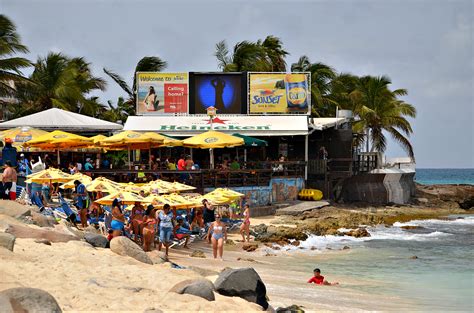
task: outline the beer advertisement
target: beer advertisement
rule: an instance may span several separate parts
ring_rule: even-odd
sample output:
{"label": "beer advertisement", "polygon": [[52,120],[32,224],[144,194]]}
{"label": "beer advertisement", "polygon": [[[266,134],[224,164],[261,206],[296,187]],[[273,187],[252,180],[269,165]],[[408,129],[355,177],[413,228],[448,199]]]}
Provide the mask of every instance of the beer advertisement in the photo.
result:
{"label": "beer advertisement", "polygon": [[137,86],[137,115],[154,114],[165,114],[188,113],[188,92],[189,88],[188,77],[188,73],[170,73],[148,72],[139,72],[136,74]]}
{"label": "beer advertisement", "polygon": [[248,73],[249,92],[248,105],[250,114],[309,114],[311,109],[310,77],[310,73]]}

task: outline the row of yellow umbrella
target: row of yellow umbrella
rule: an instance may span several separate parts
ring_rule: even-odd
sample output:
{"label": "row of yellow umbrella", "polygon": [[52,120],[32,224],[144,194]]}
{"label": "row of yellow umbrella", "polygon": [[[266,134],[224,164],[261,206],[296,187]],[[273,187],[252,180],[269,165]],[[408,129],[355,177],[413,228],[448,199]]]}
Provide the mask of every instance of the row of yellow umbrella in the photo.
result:
{"label": "row of yellow umbrella", "polygon": [[211,168],[213,168],[213,149],[239,146],[244,144],[244,139],[216,131],[208,131],[181,141],[153,132],[144,132],[124,131],[109,137],[98,135],[90,138],[57,130],[50,133],[44,133],[40,130],[30,131],[28,136],[21,136],[21,129],[16,129],[9,133],[2,132],[2,136],[6,138],[8,134],[11,138],[16,133],[16,138],[30,138],[30,140],[21,142],[23,147],[57,151],[58,164],[60,161],[59,150],[69,149],[88,148],[99,148],[111,150],[118,150],[127,149],[129,169],[131,168],[130,153],[130,149],[149,149],[164,146],[184,146],[194,148],[210,149]]}

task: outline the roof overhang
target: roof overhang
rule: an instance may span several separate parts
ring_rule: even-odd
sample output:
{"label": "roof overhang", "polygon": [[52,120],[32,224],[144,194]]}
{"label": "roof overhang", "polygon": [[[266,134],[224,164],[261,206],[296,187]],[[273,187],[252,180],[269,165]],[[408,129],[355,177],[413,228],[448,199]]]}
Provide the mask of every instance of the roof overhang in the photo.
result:
{"label": "roof overhang", "polygon": [[[253,116],[249,115],[229,116],[220,115],[213,121],[213,129],[219,131],[227,133],[238,133],[249,136],[283,136],[308,135],[308,117],[304,115],[286,116]],[[154,131],[173,136],[192,136],[210,130],[210,124],[209,117],[202,115],[196,115],[192,116],[129,116],[124,126],[124,130],[145,131]]]}
{"label": "roof overhang", "polygon": [[337,125],[341,125],[349,121],[347,118],[339,118],[333,117],[335,118],[330,117],[332,118],[310,118],[309,121],[309,127],[315,130],[319,130],[320,131],[325,129],[334,127]]}

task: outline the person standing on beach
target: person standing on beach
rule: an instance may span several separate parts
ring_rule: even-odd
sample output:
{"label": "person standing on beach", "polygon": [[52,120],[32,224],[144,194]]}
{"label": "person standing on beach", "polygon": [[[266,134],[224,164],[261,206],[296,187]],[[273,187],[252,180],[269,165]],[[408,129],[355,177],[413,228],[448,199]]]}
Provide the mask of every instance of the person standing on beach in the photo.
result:
{"label": "person standing on beach", "polygon": [[208,226],[215,221],[215,217],[214,208],[208,201],[207,199],[203,199],[202,202],[203,206],[203,215],[204,225],[207,226]]}
{"label": "person standing on beach", "polygon": [[250,228],[249,230],[250,224],[250,212],[249,205],[245,203],[243,215],[244,219],[244,220],[240,227],[240,233],[242,237],[242,242],[245,242],[245,239],[244,234],[246,234],[247,238],[247,242],[251,241],[250,240]]}
{"label": "person standing on beach", "polygon": [[122,235],[122,232],[124,228],[125,223],[125,219],[121,206],[121,198],[117,198],[113,200],[112,207],[112,218],[111,227],[113,231],[113,237],[117,237]]}
{"label": "person standing on beach", "polygon": [[16,198],[16,190],[11,190],[15,187],[16,188],[17,177],[17,173],[15,169],[12,167],[12,163],[10,161],[6,161],[5,164],[6,167],[2,175],[2,181],[4,194],[2,195],[3,199],[8,200],[8,199],[15,200],[11,194],[14,194]]}
{"label": "person standing on beach", "polygon": [[160,211],[158,215],[159,222],[160,242],[159,251],[161,247],[161,244],[165,246],[165,255],[168,256],[168,253],[169,247],[171,243],[171,236],[173,232],[173,224],[172,222],[173,218],[173,214],[170,209],[170,205],[166,203],[163,207],[163,211]]}
{"label": "person standing on beach", "polygon": [[337,282],[331,283],[324,279],[324,278],[325,277],[320,274],[321,272],[319,268],[317,268],[313,270],[314,276],[309,279],[308,282],[309,283],[314,283],[317,285],[338,285],[339,283]]}
{"label": "person standing on beach", "polygon": [[223,259],[223,246],[227,239],[227,232],[226,225],[221,221],[221,217],[218,213],[215,216],[215,221],[211,224],[209,228],[207,237],[209,242],[212,242],[213,254],[215,260],[218,255],[221,262]]}
{"label": "person standing on beach", "polygon": [[147,208],[145,214],[145,218],[144,216],[142,227],[143,225],[143,250],[147,252],[147,251],[151,251],[151,246],[154,240],[155,234],[155,225],[157,222],[154,216],[154,209],[153,205],[150,204]]}
{"label": "person standing on beach", "polygon": [[87,223],[88,203],[88,195],[84,184],[83,184],[78,180],[74,180],[74,184],[76,188],[75,192],[77,197],[77,200],[76,205],[79,210],[80,217],[81,221],[81,224],[83,228],[87,227]]}

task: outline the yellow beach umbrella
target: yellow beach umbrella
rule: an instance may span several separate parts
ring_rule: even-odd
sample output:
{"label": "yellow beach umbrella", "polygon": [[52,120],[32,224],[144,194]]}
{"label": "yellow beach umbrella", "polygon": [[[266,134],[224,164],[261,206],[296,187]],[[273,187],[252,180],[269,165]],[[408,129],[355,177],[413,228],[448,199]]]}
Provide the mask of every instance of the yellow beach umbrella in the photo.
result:
{"label": "yellow beach umbrella", "polygon": [[124,131],[100,141],[100,146],[104,148],[119,149],[128,148],[128,159],[129,169],[131,169],[130,154],[130,149],[150,149],[162,145],[164,140],[155,136],[145,135],[147,134],[126,130],[128,131]]}
{"label": "yellow beach umbrella", "polygon": [[[39,137],[48,133],[48,132],[38,129],[29,127],[20,127],[14,128],[0,132],[0,142],[6,138],[11,138],[13,141],[13,146],[18,148],[22,148],[22,144],[30,140],[35,139]],[[37,149],[33,149],[30,151],[34,151]]]}
{"label": "yellow beach umbrella", "polygon": [[89,138],[92,139],[94,144],[99,143],[107,138],[107,136],[101,135],[97,135]]}
{"label": "yellow beach umbrella", "polygon": [[173,187],[172,183],[158,179],[159,180],[152,181],[143,186],[144,189],[150,191],[148,192],[153,192],[157,190],[159,194],[170,193],[175,191]]}
{"label": "yellow beach umbrella", "polygon": [[23,144],[24,147],[33,147],[43,149],[53,149],[57,150],[57,159],[58,165],[60,162],[59,153],[60,149],[72,149],[77,148],[86,147],[92,144],[93,140],[89,138],[74,134],[57,130],[53,131],[53,132],[45,134],[34,139],[28,141]]}
{"label": "yellow beach umbrella", "polygon": [[231,200],[236,200],[245,196],[244,194],[243,194],[227,188],[218,188],[213,191],[207,194],[208,195],[214,195],[222,197],[228,198]]}
{"label": "yellow beach umbrella", "polygon": [[181,146],[183,145],[182,141],[154,132],[145,132],[143,134],[155,139],[158,141],[160,141],[161,139],[162,143],[161,146],[173,147],[174,146]]}
{"label": "yellow beach umbrella", "polygon": [[186,198],[180,195],[176,194],[162,195],[157,195],[153,194],[145,198],[148,203],[152,203],[156,207],[162,208],[165,204],[169,204],[172,208],[181,209],[186,209],[198,207],[203,207],[202,203],[199,202],[193,199]]}
{"label": "yellow beach umbrella", "polygon": [[176,192],[189,191],[194,190],[197,188],[195,187],[181,183],[177,182],[173,182],[172,184],[171,182],[171,188]]}
{"label": "yellow beach umbrella", "polygon": [[85,185],[86,185],[92,182],[92,178],[91,177],[80,173],[75,173],[77,174],[71,175],[71,179],[72,178],[70,181],[63,184],[59,186],[59,188],[64,189],[71,189],[75,188],[74,182],[77,180],[78,180]]}
{"label": "yellow beach umbrella", "polygon": [[195,198],[196,200],[202,202],[202,200],[206,199],[210,203],[214,205],[220,205],[229,204],[235,201],[231,199],[218,194],[206,193],[208,194],[203,195],[199,197]]}
{"label": "yellow beach umbrella", "polygon": [[130,183],[120,183],[121,186],[124,191],[132,192],[137,194],[141,192],[140,191],[144,190],[144,184],[136,184],[132,182],[128,182]]}
{"label": "yellow beach umbrella", "polygon": [[49,168],[47,169],[27,176],[28,179],[24,182],[29,183],[42,183],[47,182],[51,183],[62,182],[67,182],[71,180],[72,175],[63,172],[58,169],[53,168]]}
{"label": "yellow beach umbrella", "polygon": [[239,146],[244,145],[244,139],[213,130],[211,130],[200,134],[183,140],[183,146],[187,147],[196,148],[209,149],[210,155],[210,166],[212,170],[214,167],[214,159],[213,148],[226,148]]}
{"label": "yellow beach umbrella", "polygon": [[104,197],[97,200],[94,202],[104,205],[111,205],[116,198],[120,198],[123,204],[133,204],[136,202],[142,203],[146,203],[145,199],[142,197],[136,194],[130,192],[122,191],[118,191],[120,192],[116,192]]}
{"label": "yellow beach umbrella", "polygon": [[98,177],[88,184],[86,186],[87,191],[91,192],[95,191],[96,192],[115,193],[121,190],[121,185],[115,182],[110,180],[103,177]]}

